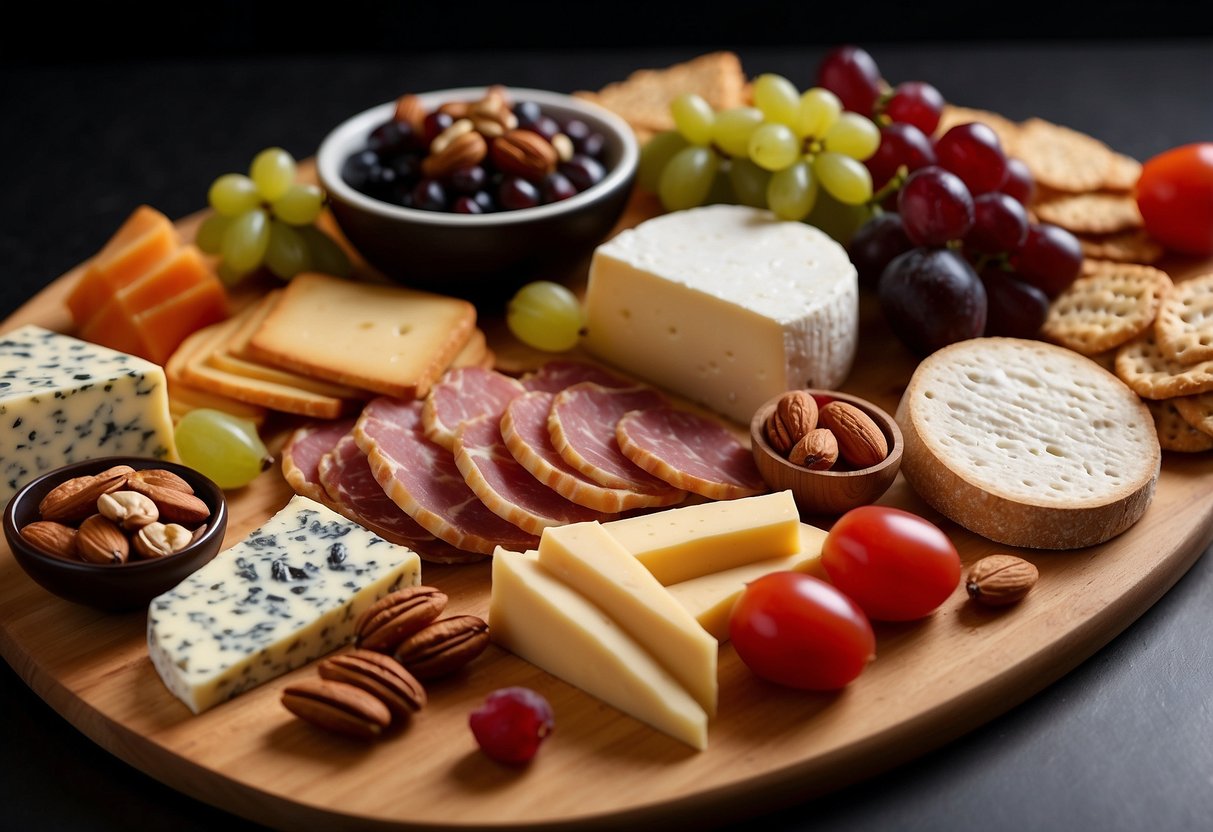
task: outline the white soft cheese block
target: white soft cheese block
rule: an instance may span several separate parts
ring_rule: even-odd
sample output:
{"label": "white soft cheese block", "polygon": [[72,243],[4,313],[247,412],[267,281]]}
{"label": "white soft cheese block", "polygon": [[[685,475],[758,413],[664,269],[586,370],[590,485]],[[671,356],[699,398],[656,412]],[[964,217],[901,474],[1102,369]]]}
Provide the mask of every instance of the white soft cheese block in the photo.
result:
{"label": "white soft cheese block", "polygon": [[707,747],[708,714],[665,668],[607,613],[543,568],[535,551],[513,552],[498,548],[494,551],[488,629],[494,642],[523,659],[629,715],[701,751]]}
{"label": "white soft cheese block", "polygon": [[538,548],[540,565],[607,613],[665,667],[712,717],[716,712],[718,693],[718,643],[642,564],[595,521],[545,528]]}
{"label": "white soft cheese block", "polygon": [[603,523],[603,528],[644,565],[662,585],[669,585],[766,559],[791,555],[800,550],[800,516],[791,491],[786,490],[761,495],[676,508]]}
{"label": "white soft cheese block", "polygon": [[149,361],[31,325],[0,335],[0,508],[19,488],[41,474],[71,462],[114,455],[129,455],[174,460],[176,456],[165,376],[161,367]]}
{"label": "white soft cheese block", "polygon": [[622,232],[597,248],[591,261],[585,303],[587,317],[584,344],[589,351],[621,369],[696,401],[738,422],[747,424],[760,405],[775,395],[794,388],[838,388],[850,372],[858,339],[858,274],[843,248],[819,229],[802,222],[780,221],[769,211],[738,205],[714,205],[665,214]]}
{"label": "white soft cheese block", "polygon": [[800,524],[800,550],[794,554],[751,563],[670,585],[665,589],[699,624],[703,629],[721,642],[729,640],[729,618],[734,604],[749,582],[768,574],[779,571],[820,572],[819,576],[824,577],[824,570],[820,569],[821,550],[828,532],[808,524]]}
{"label": "white soft cheese block", "polygon": [[147,632],[150,658],[168,689],[197,714],[336,649],[352,639],[356,620],[369,605],[396,589],[421,583],[420,558],[408,548],[390,543],[314,501],[298,495],[268,521],[171,590],[152,600],[149,607]]}

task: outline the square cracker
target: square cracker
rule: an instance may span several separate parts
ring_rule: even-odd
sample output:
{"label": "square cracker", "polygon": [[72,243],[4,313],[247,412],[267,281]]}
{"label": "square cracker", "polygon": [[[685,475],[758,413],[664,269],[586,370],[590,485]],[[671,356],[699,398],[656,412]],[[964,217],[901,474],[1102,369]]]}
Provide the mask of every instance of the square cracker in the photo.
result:
{"label": "square cracker", "polygon": [[476,325],[476,309],[469,301],[393,285],[379,285],[311,273],[294,276],[248,342],[248,353],[257,359],[304,374],[404,399],[426,396],[432,384],[466,345]]}
{"label": "square cracker", "polygon": [[1160,348],[1168,359],[1185,364],[1190,364],[1213,359],[1213,272],[1181,281],[1164,299],[1155,322],[1155,335]]}

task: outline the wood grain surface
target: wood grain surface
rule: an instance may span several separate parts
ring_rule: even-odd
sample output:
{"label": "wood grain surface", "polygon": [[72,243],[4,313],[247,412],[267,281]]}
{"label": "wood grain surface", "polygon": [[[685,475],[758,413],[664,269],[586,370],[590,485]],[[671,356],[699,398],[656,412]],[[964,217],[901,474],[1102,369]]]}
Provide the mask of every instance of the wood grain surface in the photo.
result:
{"label": "wood grain surface", "polygon": [[[932,512],[899,477],[879,502],[912,510],[936,522],[953,538],[966,564],[991,553],[1009,551],[1031,559],[1041,572],[1039,584],[1020,605],[996,612],[969,603],[961,585],[941,608],[921,622],[877,626],[877,658],[849,688],[837,694],[806,694],[762,683],[744,667],[728,644],[721,648],[719,716],[710,725],[708,751],[698,753],[493,646],[459,676],[429,685],[430,704],[402,730],[369,746],[325,734],[294,718],[278,702],[283,686],[316,672],[306,666],[196,717],[167,691],[147,659],[144,613],[107,614],[56,599],[27,577],[0,543],[0,653],[38,695],[102,747],[178,790],[269,826],[296,829],[461,829],[535,826],[607,828],[732,820],[828,791],[903,763],[1006,711],[1069,671],[1124,629],[1170,588],[1213,540],[1213,455],[1166,454],[1154,502],[1138,524],[1105,545],[1069,552],[1015,550],[978,538]],[[502,768],[478,752],[466,716],[491,690],[510,685],[531,686],[549,699],[556,713],[556,730],[531,765],[522,769]],[[893,411],[915,362],[884,327],[870,296],[861,302],[861,350],[844,390]],[[225,546],[233,544],[287,502],[292,492],[275,469],[230,496],[231,517]],[[488,615],[488,562],[463,566],[424,565],[423,580],[451,596],[449,612]],[[0,332],[28,322],[67,332],[72,323],[61,303],[78,270],[59,279],[0,325]],[[534,362],[537,356],[510,339],[499,321],[485,321],[502,368],[517,369]],[[275,453],[295,421],[281,418],[266,426]],[[634,223],[653,208],[638,198],[622,224]],[[1167,266],[1176,279],[1195,272],[1198,263]],[[803,519],[827,528],[832,518],[808,516]],[[188,239],[199,219],[180,223]],[[252,300],[251,286],[237,300]]]}

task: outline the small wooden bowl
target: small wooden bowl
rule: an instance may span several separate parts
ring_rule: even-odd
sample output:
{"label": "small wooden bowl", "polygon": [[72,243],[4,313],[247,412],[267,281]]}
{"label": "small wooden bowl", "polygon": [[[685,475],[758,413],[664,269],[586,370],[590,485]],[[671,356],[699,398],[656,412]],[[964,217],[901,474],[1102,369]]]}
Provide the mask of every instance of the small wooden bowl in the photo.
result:
{"label": "small wooden bowl", "polygon": [[884,434],[889,447],[889,453],[883,461],[871,467],[855,470],[813,470],[792,463],[773,449],[766,438],[765,425],[781,396],[774,397],[759,407],[752,418],[750,428],[752,452],[758,469],[766,483],[775,491],[790,490],[801,513],[817,515],[839,515],[859,506],[869,504],[880,498],[892,484],[898,472],[905,444],[900,429],[892,416],[867,400],[839,391],[808,389],[810,395],[846,402],[862,410],[874,420]]}

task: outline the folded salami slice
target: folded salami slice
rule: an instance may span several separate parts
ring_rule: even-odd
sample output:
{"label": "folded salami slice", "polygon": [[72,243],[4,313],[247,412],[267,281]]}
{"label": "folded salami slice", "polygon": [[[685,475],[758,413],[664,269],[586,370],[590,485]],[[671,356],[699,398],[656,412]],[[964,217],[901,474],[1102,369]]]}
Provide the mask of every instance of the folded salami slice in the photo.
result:
{"label": "folded salami slice", "polygon": [[568,464],[601,485],[651,493],[667,493],[685,496],[683,492],[640,468],[623,454],[616,439],[616,426],[622,416],[632,410],[667,406],[667,402],[661,394],[651,388],[637,387],[612,389],[590,382],[584,382],[572,386],[555,395],[548,417],[548,427],[553,446]]}
{"label": "folded salami slice", "polygon": [[458,549],[489,556],[498,544],[508,550],[524,551],[538,547],[538,539],[490,511],[468,487],[450,452],[428,439],[421,428],[421,402],[379,397],[368,402],[354,427],[354,435],[360,449],[366,454],[375,479],[390,498],[425,529]]}
{"label": "folded salami slice", "polygon": [[616,428],[616,439],[624,455],[638,466],[676,487],[716,500],[725,500],[757,495],[769,491],[757,468],[751,450],[733,433],[718,421],[699,414],[667,407],[630,411],[620,419]]}
{"label": "folded salami slice", "polygon": [[666,487],[650,493],[602,486],[568,464],[553,446],[548,428],[548,417],[555,394],[534,390],[510,401],[501,420],[500,429],[506,447],[515,460],[535,478],[568,500],[599,512],[614,513],[636,508],[665,506],[681,501],[683,495]]}
{"label": "folded salami slice", "polygon": [[283,475],[295,493],[325,504],[332,504],[319,478],[319,466],[323,457],[332,450],[339,440],[353,429],[355,418],[309,422],[297,428],[286,441],[281,453]]}
{"label": "folded salami slice", "polygon": [[422,425],[426,436],[432,441],[453,452],[456,432],[462,422],[487,414],[499,419],[509,401],[527,391],[518,380],[495,371],[473,366],[450,370],[431,389],[425,399],[421,414]]}
{"label": "folded salami slice", "polygon": [[635,386],[636,382],[624,379],[596,365],[586,362],[563,359],[558,359],[547,362],[535,371],[522,377],[520,382],[529,391],[539,391],[557,393],[578,383],[591,382],[610,388],[622,388]]}
{"label": "folded salami slice", "polygon": [[439,539],[421,526],[390,499],[375,478],[366,455],[359,448],[352,433],[347,433],[319,463],[319,478],[332,504],[339,512],[387,540],[410,548],[426,561],[441,563],[462,563],[481,559],[479,554],[462,551]]}

